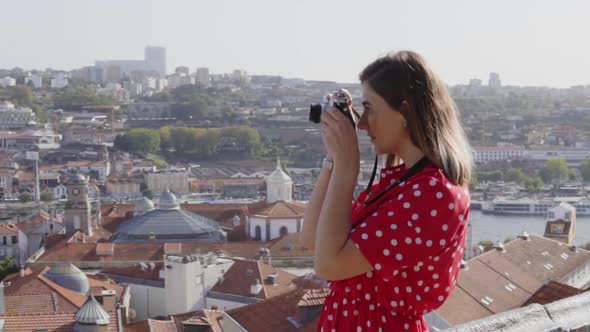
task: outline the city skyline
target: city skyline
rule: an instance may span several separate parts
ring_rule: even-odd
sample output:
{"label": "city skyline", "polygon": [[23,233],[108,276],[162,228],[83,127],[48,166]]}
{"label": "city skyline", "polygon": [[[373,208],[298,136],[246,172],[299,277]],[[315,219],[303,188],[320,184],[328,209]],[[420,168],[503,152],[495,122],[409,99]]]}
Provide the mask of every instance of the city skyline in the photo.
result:
{"label": "city skyline", "polygon": [[178,66],[189,66],[193,72],[197,67],[209,67],[212,73],[228,73],[235,69],[243,69],[253,75],[261,74],[343,82],[357,82],[358,73],[372,60],[392,50],[411,49],[424,55],[445,82],[452,85],[468,83],[472,77],[487,81],[489,72],[498,72],[505,85],[565,87],[590,84],[586,69],[590,68],[590,47],[581,42],[581,31],[590,31],[590,24],[583,16],[590,6],[580,0],[558,6],[545,2],[522,1],[517,3],[502,1],[486,4],[457,1],[438,3],[430,1],[418,3],[371,1],[362,3],[325,1],[321,3],[301,1],[286,4],[260,0],[245,3],[230,1],[197,3],[179,1],[167,6],[154,1],[101,2],[91,1],[80,3],[68,0],[61,0],[48,3],[8,3],[3,6],[11,14],[6,18],[5,26],[17,28],[3,30],[0,35],[7,46],[0,61],[0,68],[19,67],[29,69],[53,68],[67,70],[93,65],[96,60],[121,59],[141,59],[145,45],[166,46],[168,74]]}

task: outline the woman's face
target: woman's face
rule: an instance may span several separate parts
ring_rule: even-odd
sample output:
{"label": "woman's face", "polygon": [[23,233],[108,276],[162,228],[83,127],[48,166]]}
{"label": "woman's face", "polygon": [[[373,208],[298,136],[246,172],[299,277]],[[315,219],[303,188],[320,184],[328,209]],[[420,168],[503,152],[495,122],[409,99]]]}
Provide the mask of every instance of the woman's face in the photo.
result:
{"label": "woman's face", "polygon": [[406,121],[403,115],[398,111],[388,105],[386,101],[371,88],[368,83],[363,82],[362,87],[362,100],[363,110],[362,115],[358,123],[358,128],[366,131],[371,140],[377,154],[399,154],[400,147],[411,141],[410,138],[408,128],[403,126]]}

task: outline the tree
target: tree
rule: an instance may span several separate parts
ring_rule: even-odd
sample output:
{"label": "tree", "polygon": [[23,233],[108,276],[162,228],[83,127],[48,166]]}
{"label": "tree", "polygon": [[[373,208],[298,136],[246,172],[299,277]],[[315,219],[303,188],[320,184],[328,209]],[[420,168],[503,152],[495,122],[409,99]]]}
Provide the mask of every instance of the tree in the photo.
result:
{"label": "tree", "polygon": [[160,135],[157,130],[142,128],[138,128],[136,129],[131,129],[126,135],[127,137],[128,151],[144,155],[158,151],[160,147]]}
{"label": "tree", "polygon": [[477,175],[476,173],[472,173],[471,179],[470,181],[469,188],[470,190],[474,190],[479,184],[479,180]]}
{"label": "tree", "polygon": [[19,194],[19,199],[22,203],[26,203],[32,201],[32,195],[30,193],[26,192]]}
{"label": "tree", "polygon": [[47,190],[40,193],[40,199],[45,202],[50,202],[54,200],[54,195],[52,191]]}
{"label": "tree", "polygon": [[544,167],[540,170],[539,175],[545,182],[551,182],[555,180],[559,180],[563,178],[568,176],[568,169],[567,164],[565,160],[560,158],[551,158],[546,161]]}
{"label": "tree", "polygon": [[582,177],[584,181],[589,182],[590,182],[590,160],[585,160],[581,162],[580,168],[580,172]]}
{"label": "tree", "polygon": [[32,90],[29,86],[23,85],[15,85],[11,90],[11,99],[15,100],[19,106],[31,106],[32,104]]}
{"label": "tree", "polygon": [[507,181],[519,182],[523,182],[526,180],[526,176],[521,170],[521,169],[514,168],[510,168],[505,172],[504,176],[504,180]]}
{"label": "tree", "polygon": [[175,127],[170,132],[170,138],[172,145],[177,152],[185,152],[196,148],[200,145],[195,138],[194,129],[190,128],[180,127]]}
{"label": "tree", "polygon": [[4,279],[7,276],[14,273],[18,272],[20,268],[17,266],[16,262],[12,257],[8,256],[4,258],[4,259],[0,264],[0,280]]}
{"label": "tree", "polygon": [[571,181],[575,181],[580,178],[581,175],[579,170],[574,168],[570,168],[568,174],[568,179]]}
{"label": "tree", "polygon": [[536,176],[537,177],[530,177],[525,180],[525,185],[527,189],[528,192],[532,194],[534,193],[538,193],[542,190],[544,185],[543,181],[540,177]]}
{"label": "tree", "polygon": [[207,116],[208,107],[207,103],[203,98],[199,97],[193,97],[190,101],[186,102],[179,103],[172,105],[171,111],[173,116],[178,119],[185,120],[197,120],[203,118]]}
{"label": "tree", "polygon": [[49,118],[49,114],[47,110],[37,105],[33,105],[32,108],[32,109],[36,116],[36,121],[41,124],[44,124],[48,122]]}

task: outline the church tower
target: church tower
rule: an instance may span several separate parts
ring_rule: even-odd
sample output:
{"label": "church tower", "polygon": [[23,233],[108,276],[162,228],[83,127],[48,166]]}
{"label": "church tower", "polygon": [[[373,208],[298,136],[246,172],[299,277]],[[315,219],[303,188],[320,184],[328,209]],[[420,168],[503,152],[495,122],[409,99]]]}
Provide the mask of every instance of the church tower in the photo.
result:
{"label": "church tower", "polygon": [[80,230],[89,236],[92,236],[91,215],[91,209],[88,194],[88,182],[85,176],[81,174],[71,174],[66,183],[68,200],[66,204],[65,215],[66,234],[72,234],[78,230]]}
{"label": "church tower", "polygon": [[277,156],[277,165],[275,170],[265,179],[267,188],[267,203],[273,203],[279,201],[292,201],[292,187],[293,183],[291,178],[283,171],[280,162],[280,160]]}

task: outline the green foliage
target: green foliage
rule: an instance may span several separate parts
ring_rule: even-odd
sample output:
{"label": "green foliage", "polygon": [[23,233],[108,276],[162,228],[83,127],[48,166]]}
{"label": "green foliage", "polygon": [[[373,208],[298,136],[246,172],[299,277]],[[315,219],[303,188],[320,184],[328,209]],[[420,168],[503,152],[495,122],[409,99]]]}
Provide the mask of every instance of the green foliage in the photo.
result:
{"label": "green foliage", "polygon": [[570,181],[574,181],[580,178],[581,176],[581,174],[579,170],[574,168],[570,168],[568,174],[568,178]]}
{"label": "green foliage", "polygon": [[568,168],[565,160],[560,158],[551,158],[546,161],[544,166],[539,172],[539,176],[546,182],[551,182],[555,180],[559,180],[568,177]]}
{"label": "green foliage", "polygon": [[117,137],[115,141],[115,146],[124,150],[146,156],[145,155],[159,151],[160,141],[160,135],[157,130],[142,128],[137,129],[132,129],[121,138]]}
{"label": "green foliage", "polygon": [[52,191],[47,190],[40,193],[40,199],[45,202],[50,202],[54,200],[54,195]]}
{"label": "green foliage", "polygon": [[536,176],[534,177],[530,177],[525,180],[525,185],[528,192],[532,194],[535,193],[539,193],[542,189],[544,185],[543,181],[540,177]]}
{"label": "green foliage", "polygon": [[77,108],[84,105],[115,105],[117,102],[113,99],[107,96],[97,95],[91,86],[80,86],[76,87],[68,87],[56,94],[53,98],[54,104],[56,108]]}
{"label": "green foliage", "polygon": [[482,246],[484,249],[484,251],[487,251],[493,248],[494,244],[491,240],[483,240],[478,242],[478,246]]}
{"label": "green foliage", "polygon": [[32,108],[32,109],[36,116],[36,119],[37,123],[44,124],[48,122],[49,118],[49,114],[47,110],[37,105],[33,105]]}
{"label": "green foliage", "polygon": [[160,156],[155,154],[149,154],[144,158],[147,160],[153,162],[155,166],[159,169],[163,169],[167,167],[168,167],[168,163]]}
{"label": "green foliage", "polygon": [[30,107],[32,104],[32,91],[31,87],[24,85],[15,85],[9,89],[10,93],[10,98],[16,102],[18,106],[25,106]]}
{"label": "green foliage", "polygon": [[502,181],[504,176],[503,172],[499,170],[495,170],[497,171],[483,172],[477,172],[477,176],[480,182],[481,181]]}
{"label": "green foliage", "polygon": [[512,168],[507,170],[504,174],[504,180],[507,181],[519,182],[523,182],[527,179],[526,175],[522,172],[522,170],[516,168]]}
{"label": "green foliage", "polygon": [[203,98],[197,97],[193,97],[190,101],[174,104],[171,109],[172,115],[174,117],[181,120],[198,120],[207,116],[208,107],[207,103]]}
{"label": "green foliage", "polygon": [[589,182],[590,182],[590,160],[585,160],[581,162],[580,171],[580,173],[584,181]]}
{"label": "green foliage", "polygon": [[32,195],[30,193],[26,192],[19,194],[19,199],[22,203],[26,203],[32,201]]}
{"label": "green foliage", "polygon": [[19,272],[19,268],[20,269],[17,265],[15,260],[11,257],[5,257],[3,261],[0,264],[0,280],[4,279],[7,276],[14,273]]}
{"label": "green foliage", "polygon": [[477,174],[475,173],[473,173],[471,177],[470,184],[469,183],[469,188],[470,190],[474,190],[479,184],[479,180]]}

